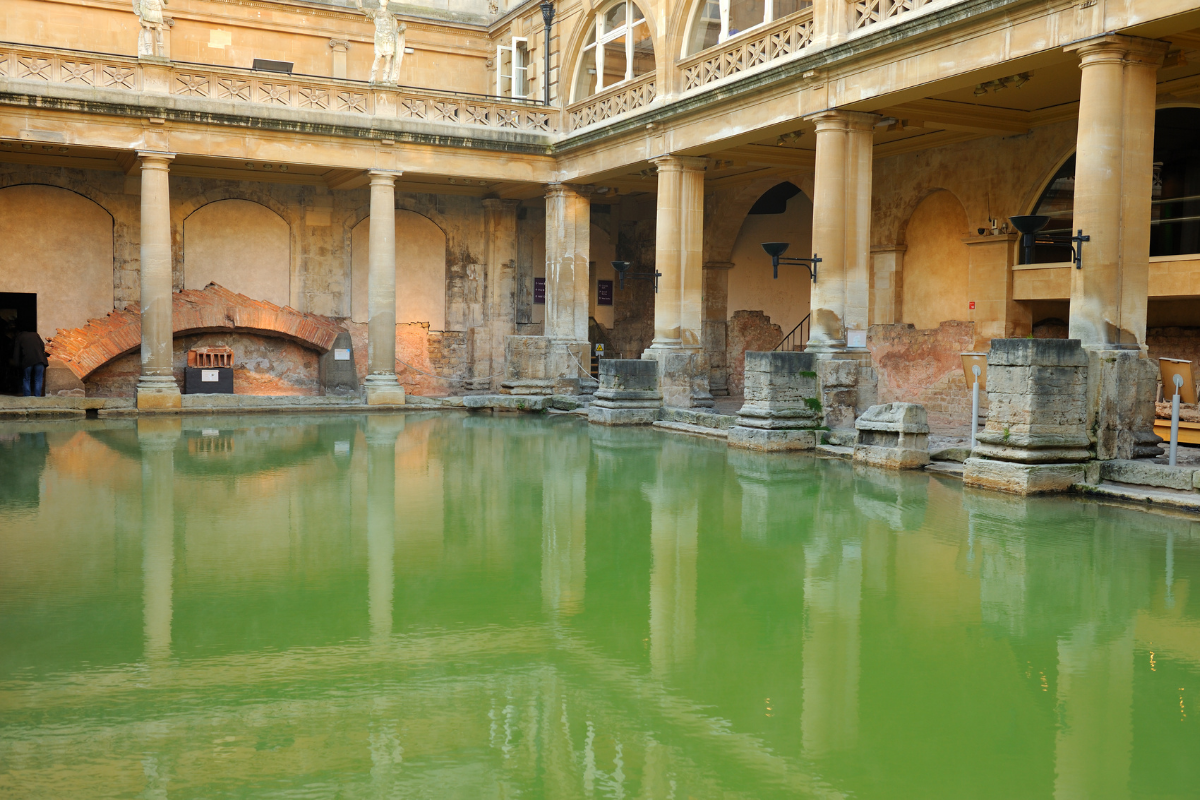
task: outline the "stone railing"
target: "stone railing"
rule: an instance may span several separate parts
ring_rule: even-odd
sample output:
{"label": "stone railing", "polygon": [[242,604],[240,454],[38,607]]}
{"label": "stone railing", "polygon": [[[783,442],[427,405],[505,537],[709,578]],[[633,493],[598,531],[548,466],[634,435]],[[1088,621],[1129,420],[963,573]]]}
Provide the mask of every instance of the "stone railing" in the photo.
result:
{"label": "stone railing", "polygon": [[721,44],[680,61],[678,65],[683,77],[683,91],[690,91],[714,82],[798,53],[811,42],[813,31],[813,13],[811,7],[776,21],[759,29],[748,31]]}
{"label": "stone railing", "polygon": [[559,111],[534,102],[409,87],[375,86],[364,82],[177,62],[141,60],[124,56],[48,49],[22,45],[0,44],[0,78],[31,80],[74,86],[201,98],[223,101],[252,106],[282,107],[308,111],[422,120],[499,129],[553,133],[559,129]]}
{"label": "stone railing", "polygon": [[900,15],[917,10],[931,4],[932,0],[855,0],[852,4],[852,29],[856,30],[880,23]]}
{"label": "stone railing", "polygon": [[602,90],[600,93],[568,107],[569,131],[574,131],[617,116],[632,111],[648,106],[656,96],[655,73],[649,73],[636,79]]}

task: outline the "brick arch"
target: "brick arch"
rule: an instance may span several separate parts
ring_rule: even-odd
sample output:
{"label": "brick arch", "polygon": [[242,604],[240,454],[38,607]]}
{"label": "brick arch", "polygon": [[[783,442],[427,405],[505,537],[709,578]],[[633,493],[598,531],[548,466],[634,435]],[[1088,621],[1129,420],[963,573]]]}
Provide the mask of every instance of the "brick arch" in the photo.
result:
{"label": "brick arch", "polygon": [[741,187],[726,195],[714,194],[711,208],[705,208],[704,250],[703,257],[704,263],[728,262],[731,258],[734,245],[751,208],[764,193],[780,183],[789,182],[798,187],[806,197],[813,198],[813,178],[811,172],[804,173],[776,175],[760,179]]}
{"label": "brick arch", "polygon": [[[173,336],[216,331],[245,332],[284,338],[323,353],[328,351],[343,328],[331,318],[304,313],[234,293],[216,284],[209,284],[205,289],[178,292],[172,295]],[[91,320],[80,328],[59,331],[49,342],[48,354],[64,363],[81,380],[105,364],[139,349],[141,344],[141,314],[135,306],[129,305],[126,309],[112,312],[104,318]]]}

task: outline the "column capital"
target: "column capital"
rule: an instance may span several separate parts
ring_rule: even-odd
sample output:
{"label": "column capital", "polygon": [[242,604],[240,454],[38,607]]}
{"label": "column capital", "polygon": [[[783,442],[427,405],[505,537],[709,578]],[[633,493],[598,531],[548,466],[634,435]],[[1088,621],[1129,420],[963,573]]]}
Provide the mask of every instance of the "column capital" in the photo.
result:
{"label": "column capital", "polygon": [[1064,47],[1064,52],[1077,52],[1080,58],[1080,68],[1106,63],[1137,64],[1159,67],[1169,46],[1168,42],[1150,39],[1112,34],[1092,38],[1084,41],[1071,44]]}
{"label": "column capital", "polygon": [[850,111],[839,109],[829,109],[804,116],[803,120],[813,122],[818,133],[825,131],[873,131],[875,125],[882,117],[874,113]]}
{"label": "column capital", "polygon": [[328,44],[330,48],[336,51],[343,52],[347,52],[350,45],[349,40],[330,39]]}
{"label": "column capital", "polygon": [[402,171],[379,169],[372,169],[367,171],[371,186],[380,185],[394,186],[395,180],[404,173]]}
{"label": "column capital", "polygon": [[564,196],[570,194],[585,198],[589,197],[595,192],[595,187],[591,185],[554,182],[546,184],[546,196]]}
{"label": "column capital", "polygon": [[176,157],[174,153],[151,151],[142,151],[140,150],[136,152],[142,169],[157,169],[168,170],[170,161]]}
{"label": "column capital", "polygon": [[650,163],[654,164],[659,171],[705,171],[709,164],[709,159],[704,157],[693,157],[668,154],[649,159]]}

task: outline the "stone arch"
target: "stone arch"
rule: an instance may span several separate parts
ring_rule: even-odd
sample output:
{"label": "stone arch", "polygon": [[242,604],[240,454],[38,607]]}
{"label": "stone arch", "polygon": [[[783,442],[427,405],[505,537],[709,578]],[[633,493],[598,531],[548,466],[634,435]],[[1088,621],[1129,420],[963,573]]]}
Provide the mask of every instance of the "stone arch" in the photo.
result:
{"label": "stone arch", "polygon": [[[10,184],[0,189],[0,240],[6,244],[0,251],[0,291],[38,294],[38,329],[43,338],[53,337],[59,328],[67,328],[111,310],[113,305],[116,232],[114,215],[100,203],[71,187],[26,182]],[[70,218],[70,225],[44,225],[44,219]]]}
{"label": "stone arch", "polygon": [[[343,328],[329,318],[304,313],[238,294],[216,284],[211,284],[201,290],[186,290],[172,295],[172,324],[174,336],[205,332],[224,331],[255,333],[287,339],[319,352],[327,352]],[[82,327],[61,331],[48,346],[49,354],[65,363],[81,380],[109,362],[141,348],[141,314],[133,305],[125,309],[109,313],[106,317],[90,320]]]}
{"label": "stone arch", "polygon": [[919,329],[935,329],[942,321],[959,320],[967,318],[967,287],[969,264],[968,248],[962,239],[969,235],[967,214],[964,206],[955,194],[945,189],[937,189],[925,194],[905,222],[902,231],[907,248],[903,261],[902,302],[903,320]]}
{"label": "stone arch", "polygon": [[302,284],[300,273],[300,255],[302,248],[300,240],[301,226],[299,218],[292,207],[278,201],[267,190],[240,186],[219,186],[190,196],[173,206],[171,214],[172,226],[173,282],[175,291],[184,290],[185,275],[184,227],[188,218],[207,205],[227,200],[243,200],[263,206],[272,212],[287,224],[289,248],[288,267],[289,294],[286,304],[295,307],[301,307],[299,288]]}
{"label": "stone arch", "polygon": [[779,183],[790,182],[797,186],[810,199],[813,195],[813,176],[811,172],[777,175],[756,180],[727,194],[715,193],[711,196],[711,205],[706,204],[703,259],[705,263],[730,262],[733,247],[751,208],[764,193]]}
{"label": "stone arch", "polygon": [[[423,213],[407,208],[397,208],[396,213],[396,323],[428,323],[431,330],[446,331],[446,275],[449,240],[445,228]],[[367,250],[370,218],[368,212],[348,230],[351,286],[350,318],[356,322],[366,323],[368,255]]]}
{"label": "stone arch", "polygon": [[576,71],[586,42],[586,38],[596,17],[618,2],[633,2],[643,13],[654,49],[656,82],[658,86],[656,98],[667,92],[671,82],[668,78],[674,70],[674,58],[662,49],[664,44],[660,26],[655,15],[655,6],[636,0],[607,0],[596,4],[588,11],[581,16],[581,24],[575,28],[568,40],[566,48],[560,51],[568,56],[563,63],[570,69],[560,73],[559,84],[560,98],[565,106],[587,99],[572,100]]}
{"label": "stone arch", "polygon": [[283,216],[264,204],[240,198],[228,198],[204,204],[183,219],[183,289],[198,290],[211,283],[228,286],[233,291],[282,306],[292,304],[291,227]]}

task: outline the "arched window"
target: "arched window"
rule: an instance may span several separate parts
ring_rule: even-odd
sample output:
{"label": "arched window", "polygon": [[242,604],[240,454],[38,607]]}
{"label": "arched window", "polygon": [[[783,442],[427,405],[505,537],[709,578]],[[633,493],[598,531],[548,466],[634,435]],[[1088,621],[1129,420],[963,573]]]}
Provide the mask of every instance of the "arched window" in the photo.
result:
{"label": "arched window", "polygon": [[[1200,128],[1200,109],[1192,108],[1160,109],[1156,114],[1153,154],[1154,166],[1150,221],[1151,226],[1150,257],[1200,253],[1200,139],[1195,134]],[[1073,234],[1073,210],[1076,160],[1073,155],[1055,175],[1038,201],[1032,213],[1052,217],[1043,234]],[[1066,244],[1038,243],[1033,263],[1062,263],[1070,260],[1070,248]]]}
{"label": "arched window", "polygon": [[582,100],[606,88],[653,71],[655,66],[653,45],[648,25],[641,10],[631,2],[618,2],[596,15],[578,63],[571,102]]}
{"label": "arched window", "polygon": [[811,0],[700,0],[694,11],[685,43],[684,57],[711,47],[741,33],[812,6]]}

